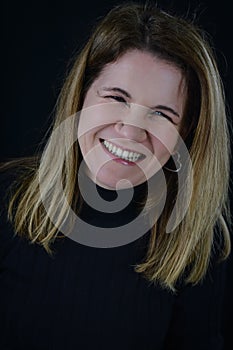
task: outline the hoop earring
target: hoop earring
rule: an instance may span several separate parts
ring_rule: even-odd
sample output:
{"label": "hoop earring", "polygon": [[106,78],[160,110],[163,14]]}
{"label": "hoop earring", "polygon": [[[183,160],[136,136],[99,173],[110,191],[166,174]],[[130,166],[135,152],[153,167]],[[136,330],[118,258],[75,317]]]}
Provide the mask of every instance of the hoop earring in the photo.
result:
{"label": "hoop earring", "polygon": [[182,164],[180,160],[180,154],[177,150],[174,154],[174,157],[176,154],[177,158],[176,161],[179,167],[175,169],[172,169],[164,166],[164,170],[165,169],[171,172],[177,173],[181,170],[182,166]]}

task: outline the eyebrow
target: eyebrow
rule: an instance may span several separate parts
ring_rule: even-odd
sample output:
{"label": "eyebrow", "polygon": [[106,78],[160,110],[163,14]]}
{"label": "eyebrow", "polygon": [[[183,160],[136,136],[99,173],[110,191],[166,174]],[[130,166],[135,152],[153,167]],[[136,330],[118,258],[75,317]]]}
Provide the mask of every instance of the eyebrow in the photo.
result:
{"label": "eyebrow", "polygon": [[103,87],[102,89],[105,91],[110,91],[119,92],[126,96],[126,97],[131,99],[132,98],[130,94],[126,91],[120,88],[116,87]]}
{"label": "eyebrow", "polygon": [[[128,98],[132,99],[131,95],[126,91],[125,90],[118,87],[103,87],[102,90],[107,91],[111,91],[118,92],[122,94]],[[160,109],[169,112],[178,117],[180,117],[180,116],[175,110],[170,107],[163,105],[156,105],[156,106],[149,108],[152,109]]]}

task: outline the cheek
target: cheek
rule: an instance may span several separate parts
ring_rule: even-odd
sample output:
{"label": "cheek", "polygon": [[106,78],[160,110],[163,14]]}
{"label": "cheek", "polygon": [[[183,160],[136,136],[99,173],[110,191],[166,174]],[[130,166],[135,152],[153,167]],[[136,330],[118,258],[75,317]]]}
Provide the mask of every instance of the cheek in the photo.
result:
{"label": "cheek", "polygon": [[152,134],[150,131],[152,143],[155,154],[159,152],[160,153],[172,154],[180,137],[178,129],[172,124],[168,124],[163,126],[161,125],[157,125],[157,127],[153,129],[153,130]]}
{"label": "cheek", "polygon": [[94,105],[89,107],[83,108],[79,115],[78,130],[78,137],[80,137],[85,134],[87,133],[91,133],[93,134],[100,129],[110,124],[114,124],[118,119],[119,121],[119,115],[121,115],[119,108],[116,103],[104,103],[102,104]]}
{"label": "cheek", "polygon": [[96,108],[99,106],[93,106],[95,107],[90,107],[85,109],[80,112],[78,123],[78,131],[77,129],[78,139],[79,145],[83,156],[93,148],[97,140],[96,141],[95,135],[104,127],[106,118],[103,117],[103,114],[100,108]]}
{"label": "cheek", "polygon": [[88,151],[88,147],[89,149],[88,145],[87,140],[88,142],[88,135],[84,135],[78,138],[78,140],[79,146],[82,154],[84,158],[85,156]]}

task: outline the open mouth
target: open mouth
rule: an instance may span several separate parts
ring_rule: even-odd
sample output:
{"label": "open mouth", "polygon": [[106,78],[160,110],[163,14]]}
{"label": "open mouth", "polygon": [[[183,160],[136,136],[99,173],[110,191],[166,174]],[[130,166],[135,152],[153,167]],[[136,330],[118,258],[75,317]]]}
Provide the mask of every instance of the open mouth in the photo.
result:
{"label": "open mouth", "polygon": [[118,158],[119,159],[126,160],[124,161],[135,163],[143,159],[145,159],[146,156],[144,154],[132,151],[132,150],[125,149],[120,147],[116,145],[115,144],[103,139],[100,139],[100,141],[105,149],[114,156]]}

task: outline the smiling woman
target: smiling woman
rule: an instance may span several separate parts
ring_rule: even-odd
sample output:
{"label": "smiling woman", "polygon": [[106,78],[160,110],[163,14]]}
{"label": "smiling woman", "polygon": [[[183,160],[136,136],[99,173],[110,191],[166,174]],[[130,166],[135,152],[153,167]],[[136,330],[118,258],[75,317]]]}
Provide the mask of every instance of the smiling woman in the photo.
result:
{"label": "smiling woman", "polygon": [[229,135],[221,80],[213,52],[202,31],[189,21],[165,12],[154,5],[142,5],[134,3],[114,7],[98,24],[87,43],[76,59],[59,96],[54,123],[46,146],[41,154],[29,159],[18,160],[2,165],[1,197],[4,201],[0,226],[0,270],[1,286],[0,309],[1,349],[120,349],[125,350],[148,349],[219,350],[224,348],[221,332],[221,312],[224,284],[225,261],[230,251],[228,200],[229,170]]}

